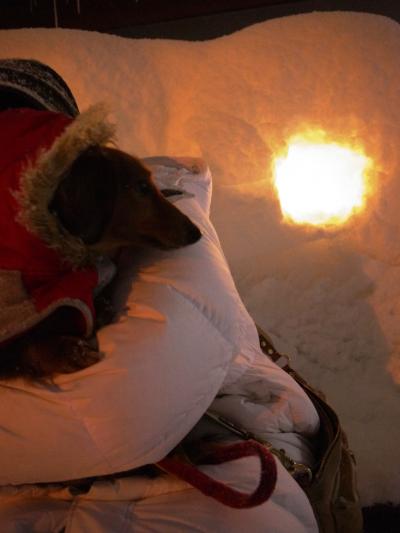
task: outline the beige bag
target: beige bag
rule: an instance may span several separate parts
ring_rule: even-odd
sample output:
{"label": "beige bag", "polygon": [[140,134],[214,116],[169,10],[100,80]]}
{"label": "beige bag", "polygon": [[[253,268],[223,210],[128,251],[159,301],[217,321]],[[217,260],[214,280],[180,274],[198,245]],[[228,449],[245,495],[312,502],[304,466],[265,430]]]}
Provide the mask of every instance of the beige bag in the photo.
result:
{"label": "beige bag", "polygon": [[[302,485],[310,501],[318,523],[320,533],[362,533],[363,529],[362,513],[356,483],[356,466],[354,456],[348,447],[347,438],[341,427],[337,414],[324,400],[321,393],[311,387],[287,364],[281,367],[295,379],[312,401],[320,417],[320,430],[317,437],[318,463],[317,467],[313,472],[312,480],[307,484]],[[266,355],[276,362],[286,358],[275,350],[267,334],[258,327],[261,348]]]}

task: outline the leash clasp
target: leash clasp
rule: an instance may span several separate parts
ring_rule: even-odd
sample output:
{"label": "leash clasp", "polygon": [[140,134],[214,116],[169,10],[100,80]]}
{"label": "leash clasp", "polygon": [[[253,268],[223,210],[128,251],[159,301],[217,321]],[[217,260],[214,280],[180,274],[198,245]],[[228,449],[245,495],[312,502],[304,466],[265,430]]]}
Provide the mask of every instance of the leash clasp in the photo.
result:
{"label": "leash clasp", "polygon": [[289,473],[302,487],[306,487],[311,483],[313,476],[311,468],[304,464],[296,462],[290,457],[289,457],[284,449],[278,449],[273,447],[271,443],[239,426],[226,418],[218,414],[211,410],[207,410],[205,414],[206,416],[218,424],[241,438],[245,440],[254,440],[265,446],[269,452],[276,456],[284,467]]}

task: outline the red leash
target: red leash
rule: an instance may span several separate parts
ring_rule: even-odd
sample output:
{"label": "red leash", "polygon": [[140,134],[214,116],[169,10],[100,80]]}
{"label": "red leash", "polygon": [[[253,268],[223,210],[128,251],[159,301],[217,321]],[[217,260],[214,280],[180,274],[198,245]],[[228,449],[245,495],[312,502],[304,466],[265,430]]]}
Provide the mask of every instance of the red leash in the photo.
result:
{"label": "red leash", "polygon": [[235,508],[250,508],[261,504],[269,499],[275,487],[277,478],[277,469],[274,457],[263,445],[253,440],[249,440],[242,442],[238,442],[231,445],[217,447],[211,450],[202,460],[202,464],[219,464],[241,458],[258,455],[261,465],[261,472],[258,486],[253,493],[244,493],[232,488],[221,482],[214,479],[200,471],[195,465],[182,461],[173,457],[167,457],[157,463],[161,469],[183,480],[197,489],[207,496],[211,497],[223,504]]}

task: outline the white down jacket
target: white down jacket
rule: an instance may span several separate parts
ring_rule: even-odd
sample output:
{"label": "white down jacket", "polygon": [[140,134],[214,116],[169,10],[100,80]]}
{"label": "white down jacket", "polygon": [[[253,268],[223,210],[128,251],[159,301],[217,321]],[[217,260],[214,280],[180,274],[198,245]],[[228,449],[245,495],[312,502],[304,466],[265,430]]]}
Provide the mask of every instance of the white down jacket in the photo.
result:
{"label": "white down jacket", "polygon": [[[231,437],[214,426],[197,422],[209,407],[270,441],[300,462],[312,464],[312,450],[308,441],[318,430],[318,416],[307,396],[295,382],[260,351],[256,329],[238,295],[209,217],[211,178],[208,168],[199,160],[154,158],[146,162],[152,165],[160,185],[185,191],[176,204],[200,226],[204,236],[196,245],[172,252],[152,252],[141,258],[127,256],[116,298],[121,311],[119,320],[99,332],[100,345],[106,356],[102,362],[75,374],[59,376],[54,385],[28,384],[18,380],[0,384],[0,528],[8,533],[37,532],[94,533],[149,532],[227,532],[317,533],[317,526],[310,505],[303,491],[279,463],[277,486],[270,500],[261,506],[247,510],[235,510],[225,507],[178,480],[165,476],[154,478],[139,476],[96,481],[88,492],[77,494],[60,485],[60,481],[116,473],[160,460],[188,433],[227,440]],[[252,492],[259,479],[258,459],[246,458],[216,466],[201,466],[205,472],[243,491]]]}

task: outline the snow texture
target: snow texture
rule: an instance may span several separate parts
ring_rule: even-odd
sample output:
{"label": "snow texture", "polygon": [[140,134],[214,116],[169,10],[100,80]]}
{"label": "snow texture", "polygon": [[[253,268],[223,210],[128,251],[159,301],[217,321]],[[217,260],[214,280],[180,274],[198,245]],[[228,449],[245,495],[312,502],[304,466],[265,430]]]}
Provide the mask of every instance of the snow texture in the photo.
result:
{"label": "snow texture", "polygon": [[[162,40],[130,40],[114,36],[68,30],[13,30],[0,32],[0,56],[41,59],[57,70],[69,84],[82,110],[100,100],[110,102],[118,126],[120,147],[143,157],[159,154],[201,156],[210,164],[214,181],[212,216],[242,298],[256,321],[271,334],[279,347],[291,354],[293,366],[325,394],[339,413],[358,461],[359,483],[363,505],[387,501],[400,502],[400,477],[398,449],[400,442],[400,214],[400,60],[400,28],[393,20],[375,15],[334,12],[293,16],[262,23],[208,42],[189,42]],[[341,228],[324,230],[284,223],[272,182],[272,162],[275,153],[283,148],[288,137],[306,127],[324,128],[331,137],[361,144],[374,162],[373,191],[366,210]]]}

